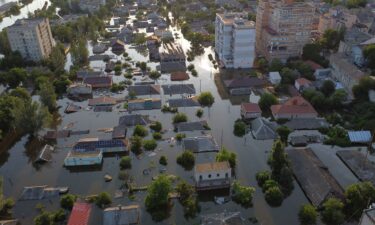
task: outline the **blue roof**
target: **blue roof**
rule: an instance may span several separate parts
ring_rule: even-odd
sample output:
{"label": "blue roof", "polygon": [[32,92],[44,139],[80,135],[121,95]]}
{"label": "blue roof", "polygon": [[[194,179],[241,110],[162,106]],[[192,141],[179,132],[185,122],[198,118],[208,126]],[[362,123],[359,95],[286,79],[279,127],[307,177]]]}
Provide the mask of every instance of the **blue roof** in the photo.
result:
{"label": "blue roof", "polygon": [[104,148],[121,147],[125,147],[125,143],[121,140],[116,140],[118,139],[112,140],[113,139],[108,140],[102,140],[87,142],[77,142],[73,148],[75,150],[83,149],[88,150],[93,150],[97,148]]}
{"label": "blue roof", "polygon": [[351,142],[356,143],[366,143],[372,140],[372,136],[370,131],[348,131],[348,135]]}

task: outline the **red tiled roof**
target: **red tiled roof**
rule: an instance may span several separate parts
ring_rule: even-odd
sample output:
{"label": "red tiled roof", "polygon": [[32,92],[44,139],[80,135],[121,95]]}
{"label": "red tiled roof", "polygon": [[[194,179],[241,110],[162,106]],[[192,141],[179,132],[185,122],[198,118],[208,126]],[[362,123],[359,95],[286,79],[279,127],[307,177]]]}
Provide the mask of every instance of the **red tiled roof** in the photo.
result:
{"label": "red tiled roof", "polygon": [[171,81],[178,81],[187,80],[189,79],[189,75],[185,72],[182,72],[178,71],[180,72],[175,72],[171,73]]}
{"label": "red tiled roof", "polygon": [[82,203],[76,202],[73,207],[72,211],[70,215],[69,220],[67,225],[87,225],[89,221],[91,210],[91,205],[86,203]]}
{"label": "red tiled roof", "polygon": [[294,114],[317,114],[316,110],[315,110],[311,104],[302,97],[300,96],[296,96],[291,98],[286,102],[282,105],[273,105],[271,106],[271,110],[273,115],[280,114],[289,114],[287,113]]}
{"label": "red tiled roof", "polygon": [[104,97],[92,98],[94,99],[89,99],[88,105],[90,106],[101,105],[113,105],[117,103],[116,99],[111,97],[103,96]]}
{"label": "red tiled roof", "polygon": [[314,71],[318,69],[322,69],[323,67],[322,66],[318,64],[313,61],[309,60],[305,61],[305,63],[309,65]]}
{"label": "red tiled roof", "polygon": [[309,80],[305,78],[298,78],[297,80],[296,78],[296,82],[301,86],[304,86],[311,85],[312,82]]}
{"label": "red tiled roof", "polygon": [[241,105],[241,109],[242,107],[246,112],[250,112],[261,113],[261,110],[258,104],[254,103],[242,103]]}

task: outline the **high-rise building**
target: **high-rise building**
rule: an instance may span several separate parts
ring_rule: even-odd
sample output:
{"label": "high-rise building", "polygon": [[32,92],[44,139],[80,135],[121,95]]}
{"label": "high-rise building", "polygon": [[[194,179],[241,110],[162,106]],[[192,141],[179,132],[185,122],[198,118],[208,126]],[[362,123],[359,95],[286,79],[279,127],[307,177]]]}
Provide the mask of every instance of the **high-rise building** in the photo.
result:
{"label": "high-rise building", "polygon": [[285,61],[290,57],[300,56],[304,45],[310,42],[311,38],[311,33],[314,28],[313,23],[315,12],[315,8],[312,4],[301,1],[287,0],[260,0],[258,7],[256,21],[256,50],[259,55],[265,57],[269,60],[276,58]]}
{"label": "high-rise building", "polygon": [[247,20],[247,15],[242,14],[238,13],[226,13],[222,14],[216,14],[215,31],[215,50],[222,64],[227,68],[252,68],[255,56],[255,22]]}
{"label": "high-rise building", "polygon": [[48,19],[20,19],[15,22],[15,24],[7,28],[7,34],[10,45],[12,51],[19,51],[23,58],[35,61],[39,61],[49,56],[55,43],[54,39],[53,39]]}

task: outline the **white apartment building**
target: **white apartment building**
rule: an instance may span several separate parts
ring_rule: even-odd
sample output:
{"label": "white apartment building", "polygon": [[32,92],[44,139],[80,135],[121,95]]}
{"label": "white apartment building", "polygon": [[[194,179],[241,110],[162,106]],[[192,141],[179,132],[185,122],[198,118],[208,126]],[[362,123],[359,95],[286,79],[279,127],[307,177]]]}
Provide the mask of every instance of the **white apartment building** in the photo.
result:
{"label": "white apartment building", "polygon": [[255,57],[255,41],[256,37],[255,26],[255,22],[247,20],[247,15],[239,13],[226,13],[222,14],[216,14],[215,31],[215,50],[222,64],[227,68],[252,68]]}
{"label": "white apartment building", "polygon": [[15,22],[15,24],[7,28],[7,34],[10,45],[12,51],[19,51],[23,58],[35,61],[39,61],[49,56],[55,43],[53,38],[48,19],[20,19]]}

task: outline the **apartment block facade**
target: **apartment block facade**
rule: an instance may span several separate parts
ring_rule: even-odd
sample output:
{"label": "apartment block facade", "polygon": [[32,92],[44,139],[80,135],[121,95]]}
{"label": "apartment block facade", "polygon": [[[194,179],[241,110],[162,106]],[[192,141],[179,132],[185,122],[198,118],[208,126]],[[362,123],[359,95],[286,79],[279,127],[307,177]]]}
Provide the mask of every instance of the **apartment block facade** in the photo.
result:
{"label": "apartment block facade", "polygon": [[238,13],[224,13],[216,15],[215,30],[215,50],[217,54],[222,65],[227,68],[252,68],[255,57],[255,22],[247,20],[247,15],[242,14]]}
{"label": "apartment block facade", "polygon": [[7,28],[7,34],[8,38],[12,51],[19,51],[23,58],[35,61],[39,61],[49,56],[55,43],[53,38],[48,19],[20,19],[15,22],[15,24]]}
{"label": "apartment block facade", "polygon": [[295,57],[301,55],[304,45],[310,42],[313,29],[314,29],[315,7],[309,3],[291,0],[260,0],[259,2],[256,20],[256,50],[259,55],[266,57],[267,60],[271,60],[277,58],[285,62],[290,57]]}

